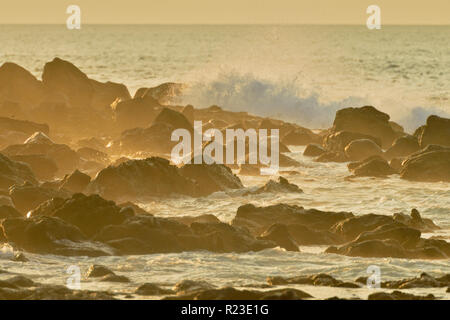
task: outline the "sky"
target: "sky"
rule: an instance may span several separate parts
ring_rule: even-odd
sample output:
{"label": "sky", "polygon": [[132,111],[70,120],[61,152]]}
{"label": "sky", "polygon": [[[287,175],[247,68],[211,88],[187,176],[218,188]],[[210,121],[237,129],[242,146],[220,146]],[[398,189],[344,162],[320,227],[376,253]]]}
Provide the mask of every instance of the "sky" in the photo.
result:
{"label": "sky", "polygon": [[0,0],[0,24],[9,24],[13,23],[26,24],[64,24],[68,16],[65,9],[70,5],[78,5],[81,9],[81,15],[82,23],[91,24],[361,24],[365,24],[368,17],[366,10],[369,5],[378,5],[381,9],[382,24],[413,24],[417,25],[430,24],[435,25],[450,24],[450,0]]}

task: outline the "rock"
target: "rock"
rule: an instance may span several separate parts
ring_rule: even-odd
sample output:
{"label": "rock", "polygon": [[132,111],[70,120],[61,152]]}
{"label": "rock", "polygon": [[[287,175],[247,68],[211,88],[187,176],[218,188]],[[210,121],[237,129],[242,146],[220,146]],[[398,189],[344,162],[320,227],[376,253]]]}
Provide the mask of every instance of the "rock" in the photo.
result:
{"label": "rock", "polygon": [[67,191],[60,191],[32,184],[27,182],[21,185],[15,185],[11,187],[9,191],[10,195],[15,207],[22,213],[26,213],[33,209],[34,209],[42,203],[55,197],[65,198],[70,196]]}
{"label": "rock", "polygon": [[377,257],[408,258],[408,253],[397,241],[393,240],[366,240],[368,241],[356,242],[352,242],[339,248],[330,247],[324,252],[329,253],[334,253],[348,256],[357,257]]}
{"label": "rock", "polygon": [[69,62],[56,57],[54,60],[45,64],[42,76],[42,80],[45,90],[49,94],[60,93],[66,96],[73,107],[78,108],[89,108],[91,105],[92,99],[94,95],[94,87],[92,83],[85,74],[76,67],[76,66]]}
{"label": "rock", "polygon": [[359,108],[345,108],[337,111],[333,125],[332,132],[346,131],[365,134],[381,139],[381,147],[386,148],[390,147],[392,143],[397,137],[397,133],[392,128],[389,122],[390,118],[388,114],[379,111],[375,108],[371,106],[366,106]]}
{"label": "rock", "polygon": [[97,162],[103,165],[109,164],[110,160],[108,154],[105,153],[92,148],[86,147],[84,147],[77,150],[77,154],[84,160]]}
{"label": "rock", "polygon": [[42,83],[38,80],[29,72],[17,64],[6,62],[0,67],[0,103],[7,101],[12,101],[25,106],[28,108],[32,107],[38,104],[42,98],[43,92]]}
{"label": "rock", "polygon": [[326,152],[325,151],[325,150],[321,145],[317,144],[308,144],[305,149],[303,153],[304,156],[313,157],[319,156]]}
{"label": "rock", "polygon": [[150,98],[156,99],[160,104],[166,104],[170,102],[172,98],[178,96],[181,92],[183,88],[182,84],[167,82],[169,83],[164,83],[155,87],[149,88],[141,88],[136,92],[135,97],[142,97],[147,99]]}
{"label": "rock", "polygon": [[436,116],[437,115],[432,115],[428,117],[426,124],[417,134],[418,140],[421,148],[424,148],[429,145],[435,145],[450,146],[450,119]]}
{"label": "rock", "polygon": [[219,191],[223,191],[231,189],[238,189],[243,188],[242,182],[240,180],[232,171],[229,167],[221,164],[186,164],[180,168],[180,174],[185,177],[196,181],[198,185],[196,193],[201,196],[210,194]]}
{"label": "rock", "polygon": [[403,161],[404,161],[404,158],[394,158],[389,161],[389,166],[397,172],[399,172],[401,170]]}
{"label": "rock", "polygon": [[178,294],[183,295],[190,293],[198,292],[198,291],[215,289],[217,287],[205,281],[183,280],[177,283],[176,283],[174,287],[174,291]]}
{"label": "rock", "polygon": [[392,168],[389,165],[385,160],[381,159],[372,159],[368,161],[353,169],[354,175],[358,177],[382,177],[394,174],[397,172]]}
{"label": "rock", "polygon": [[371,294],[368,296],[368,300],[435,300],[435,296],[431,294],[430,294],[426,296],[418,296],[413,294],[401,292],[399,291],[394,291],[390,293],[384,292],[379,292]]}
{"label": "rock", "polygon": [[102,265],[90,265],[90,266],[86,274],[86,278],[94,278],[103,277],[107,275],[115,275],[115,273],[108,268]]}
{"label": "rock", "polygon": [[49,126],[46,124],[41,124],[34,122],[24,120],[20,120],[3,117],[0,117],[0,134],[4,134],[11,131],[23,133],[27,135],[30,135],[36,132],[41,132],[45,134],[49,134]]}
{"label": "rock", "polygon": [[402,213],[395,213],[393,216],[393,220],[397,222],[401,223],[411,228],[419,230],[423,232],[432,232],[441,229],[430,219],[422,218],[418,210],[414,208],[411,212],[409,216]]}
{"label": "rock", "polygon": [[102,110],[103,109],[110,106],[116,99],[120,99],[122,101],[130,100],[131,98],[130,94],[127,88],[124,84],[111,82],[109,81],[104,83],[94,80],[90,79],[94,92],[92,99],[91,104],[94,108]]}
{"label": "rock", "polygon": [[147,283],[140,285],[135,291],[136,294],[144,296],[156,296],[168,294],[171,295],[175,293],[171,290],[169,290],[161,288],[155,284],[150,283]]}
{"label": "rock", "polygon": [[259,176],[260,174],[260,169],[261,169],[258,165],[246,164],[240,164],[239,166],[239,170],[238,174],[242,176]]}
{"label": "rock", "polygon": [[10,290],[0,290],[0,300],[111,300],[115,298],[112,293],[104,292],[103,291],[97,292],[82,290],[69,290],[66,286],[50,285],[42,285],[33,289],[27,288],[18,288]]}
{"label": "rock", "polygon": [[38,286],[37,285],[34,281],[21,275],[17,275],[5,280],[6,283],[10,285],[14,288],[20,287],[21,288],[26,288]]}
{"label": "rock", "polygon": [[392,281],[388,281],[381,283],[381,288],[400,289],[427,288],[436,288],[447,287],[450,283],[450,277],[448,274],[443,276],[439,278],[435,278],[430,275],[426,273],[422,273],[419,277],[412,278]]}
{"label": "rock", "polygon": [[41,133],[36,133],[28,139],[25,144],[11,145],[2,151],[6,156],[31,155],[43,155],[50,159],[54,160],[59,170],[57,174],[64,174],[72,171],[76,169],[80,161],[80,158],[78,154],[68,146],[64,144],[57,144],[53,142]]}
{"label": "rock", "polygon": [[29,154],[27,155],[14,155],[10,157],[10,159],[28,164],[31,168],[33,172],[39,180],[49,180],[54,178],[58,170],[56,162],[52,159],[45,155],[35,154]]}
{"label": "rock", "polygon": [[397,138],[394,142],[391,147],[387,149],[384,155],[386,159],[400,158],[405,157],[420,150],[420,146],[416,137],[408,135]]}
{"label": "rock", "polygon": [[91,177],[86,174],[83,173],[78,170],[75,170],[72,174],[68,175],[67,174],[61,182],[61,184],[60,189],[64,189],[69,191],[73,193],[79,193],[84,191],[84,190],[90,182],[91,181]]}
{"label": "rock", "polygon": [[11,206],[5,205],[1,205],[0,208],[0,220],[5,218],[22,217],[22,214],[13,207]]}
{"label": "rock", "polygon": [[195,110],[193,106],[191,105],[187,105],[182,109],[181,113],[187,118],[192,125],[194,121],[194,116]]}
{"label": "rock", "polygon": [[351,142],[355,140],[367,139],[372,141],[381,147],[381,143],[380,139],[374,137],[366,134],[352,132],[346,131],[341,131],[337,132],[333,132],[325,136],[323,140],[323,144],[325,148],[328,152],[344,153],[346,146]]}
{"label": "rock", "polygon": [[322,286],[337,287],[356,288],[360,288],[360,286],[354,283],[346,282],[336,279],[330,275],[321,273],[319,274],[304,276],[298,276],[289,278],[277,277],[268,277],[267,280],[268,284],[272,286],[285,285],[303,285]]}
{"label": "rock", "polygon": [[351,160],[342,152],[343,153],[335,152],[325,152],[315,159],[316,162],[347,162]]}
{"label": "rock", "polygon": [[156,117],[160,108],[159,103],[155,100],[151,99],[135,98],[130,100],[118,100],[112,104],[112,108],[115,120],[116,127],[120,131],[126,130],[139,127],[148,127]]}
{"label": "rock", "polygon": [[30,260],[21,252],[17,252],[16,254],[15,252],[13,259],[12,257],[12,261],[19,262],[27,262]]}
{"label": "rock", "polygon": [[168,108],[163,108],[153,122],[154,124],[161,123],[168,125],[169,125],[175,129],[185,129],[189,131],[189,132],[193,132],[193,128],[191,123],[189,121],[183,114]]}
{"label": "rock", "polygon": [[428,145],[425,149],[411,155],[402,163],[402,167],[400,173],[400,178],[413,181],[434,182],[442,181],[445,182],[450,182],[450,148],[432,145]]}
{"label": "rock", "polygon": [[189,294],[166,297],[165,300],[300,300],[309,298],[313,297],[305,292],[295,289],[281,289],[265,291],[247,290],[240,290],[230,287],[225,288],[204,290],[202,291],[197,291]]}
{"label": "rock", "polygon": [[275,224],[270,226],[268,230],[261,234],[260,239],[274,241],[277,245],[286,250],[289,251],[299,252],[300,251],[298,246],[292,238],[289,233],[288,229],[285,225],[281,224]]}
{"label": "rock", "polygon": [[346,219],[337,222],[330,230],[335,233],[343,237],[348,241],[354,240],[357,236],[366,231],[371,231],[381,226],[396,223],[392,217],[386,215],[368,214],[365,215],[357,216],[352,216]]}
{"label": "rock", "polygon": [[8,243],[13,243],[18,247],[29,252],[41,254],[53,254],[67,256],[99,256],[110,255],[112,250],[106,246],[98,243],[88,242],[82,232],[76,227],[67,223],[59,218],[53,217],[42,216],[40,217],[33,217],[28,219],[18,218],[7,218],[0,221],[0,225],[4,235]]}
{"label": "rock", "polygon": [[302,189],[301,189],[296,185],[291,183],[286,179],[280,176],[279,175],[278,180],[279,181],[270,180],[263,186],[259,188],[255,191],[254,192],[250,192],[251,194],[272,193],[285,193],[289,192],[294,193],[303,193]]}
{"label": "rock", "polygon": [[179,222],[189,226],[193,223],[221,223],[221,221],[215,216],[211,214],[206,214],[202,215],[193,217],[189,216],[182,216],[172,217],[170,218],[171,220]]}
{"label": "rock", "polygon": [[130,208],[123,208],[119,207],[112,201],[108,201],[102,198],[98,195],[91,195],[87,196],[83,194],[78,193],[69,198],[64,200],[55,198],[43,204],[29,213],[30,217],[41,216],[48,216],[57,217],[77,227],[86,235],[90,237],[97,233],[104,227],[110,225],[117,225],[122,223],[129,217],[134,216],[134,211]]}
{"label": "rock", "polygon": [[349,159],[354,161],[358,161],[374,156],[380,156],[384,153],[379,146],[371,140],[367,139],[360,139],[351,141],[344,149],[346,155]]}
{"label": "rock", "polygon": [[4,195],[0,195],[0,206],[7,206],[14,207],[14,205],[11,198],[8,196]]}

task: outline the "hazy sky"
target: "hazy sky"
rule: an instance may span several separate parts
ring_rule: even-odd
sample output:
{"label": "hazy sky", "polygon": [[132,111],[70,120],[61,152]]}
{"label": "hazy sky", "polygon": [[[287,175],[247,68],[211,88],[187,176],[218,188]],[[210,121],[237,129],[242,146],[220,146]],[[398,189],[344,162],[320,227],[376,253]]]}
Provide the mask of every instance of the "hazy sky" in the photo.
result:
{"label": "hazy sky", "polygon": [[152,24],[193,23],[197,24],[252,23],[328,24],[365,24],[367,19],[366,8],[374,4],[381,7],[382,24],[450,24],[450,0],[67,0],[0,0],[0,24],[11,23],[65,23],[67,18],[66,9],[68,5],[75,4],[81,6],[82,18],[82,23],[133,24]]}

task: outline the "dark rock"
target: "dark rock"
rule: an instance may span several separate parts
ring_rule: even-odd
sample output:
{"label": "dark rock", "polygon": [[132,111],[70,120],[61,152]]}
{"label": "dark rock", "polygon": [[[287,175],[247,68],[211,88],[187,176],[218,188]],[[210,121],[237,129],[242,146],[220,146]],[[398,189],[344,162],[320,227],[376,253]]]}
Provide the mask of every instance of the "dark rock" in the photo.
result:
{"label": "dark rock", "polygon": [[429,145],[435,145],[450,146],[450,119],[436,116],[437,115],[432,115],[428,117],[426,124],[417,134],[418,140],[421,148],[424,148]]}
{"label": "dark rock", "polygon": [[108,275],[114,275],[115,273],[108,268],[102,265],[91,265],[88,270],[86,274],[86,278],[95,278],[102,277]]}
{"label": "dark rock", "polygon": [[57,217],[79,228],[87,236],[92,236],[105,226],[112,225],[117,225],[123,222],[129,217],[134,215],[134,211],[130,208],[120,208],[112,201],[108,201],[102,198],[98,195],[91,195],[87,196],[83,194],[78,193],[67,199],[63,200],[58,198],[50,200],[40,206],[36,210],[31,211],[30,216],[50,216]]}
{"label": "dark rock", "polygon": [[432,145],[428,145],[425,149],[411,155],[402,163],[402,167],[400,173],[401,178],[407,180],[429,182],[437,182],[439,181],[450,182],[450,148]]}
{"label": "dark rock", "polygon": [[14,208],[10,206],[5,205],[1,205],[3,206],[0,206],[0,220],[3,219],[7,218],[22,217],[22,214]]}
{"label": "dark rock", "polygon": [[304,276],[298,276],[289,278],[277,277],[268,277],[267,280],[268,284],[272,286],[285,285],[301,285],[324,286],[335,287],[356,288],[360,288],[360,286],[356,284],[335,279],[335,278],[330,275],[321,273],[319,274]]}
{"label": "dark rock", "polygon": [[304,156],[313,157],[319,156],[326,152],[325,151],[325,150],[321,145],[317,144],[308,144],[305,149],[303,153]]}
{"label": "dark rock", "polygon": [[104,83],[94,80],[90,79],[94,92],[91,103],[92,106],[97,109],[102,109],[110,106],[117,98],[123,101],[131,99],[131,97],[127,88],[124,84],[116,83],[108,81]]}
{"label": "dark rock", "polygon": [[49,126],[46,124],[41,124],[29,121],[13,119],[4,117],[0,117],[0,133],[4,133],[12,131],[17,132],[23,133],[29,136],[30,135],[36,132],[42,132],[48,135],[49,131]]}
{"label": "dark rock", "polygon": [[206,290],[214,289],[217,287],[205,281],[183,280],[177,283],[176,283],[174,287],[174,291],[178,294],[183,295],[190,293]]}
{"label": "dark rock", "polygon": [[388,114],[379,111],[375,108],[371,106],[365,106],[360,108],[345,108],[337,111],[336,116],[332,128],[332,132],[347,131],[364,134],[379,138],[381,141],[383,149],[391,146],[393,141],[397,138],[397,133],[392,128],[389,122],[390,118]]}
{"label": "dark rock", "polygon": [[397,172],[399,172],[401,170],[403,161],[404,161],[404,158],[392,158],[389,162],[389,166]]}
{"label": "dark rock", "polygon": [[286,250],[289,251],[299,252],[300,251],[298,246],[292,238],[286,226],[282,224],[274,224],[268,228],[265,232],[261,234],[260,239],[274,241],[277,245]]}
{"label": "dark rock", "polygon": [[153,124],[162,123],[168,125],[169,125],[175,129],[185,129],[189,131],[189,132],[193,132],[193,128],[192,125],[186,117],[181,113],[168,108],[163,108],[161,111],[154,120]]}
{"label": "dark rock", "polygon": [[113,293],[103,292],[97,292],[82,290],[69,290],[66,286],[48,285],[43,285],[33,289],[27,288],[20,288],[9,290],[4,290],[0,289],[0,300],[113,300],[114,298]]}
{"label": "dark rock", "polygon": [[387,159],[398,158],[405,157],[420,150],[420,146],[416,137],[408,135],[397,138],[394,142],[391,147],[387,149],[384,155]]}
{"label": "dark rock", "polygon": [[285,193],[289,192],[294,193],[303,193],[302,189],[301,189],[296,185],[291,183],[286,179],[280,176],[279,175],[278,180],[279,181],[270,180],[263,186],[259,188],[255,191],[250,193],[253,193],[251,194],[272,193]]}
{"label": "dark rock", "polygon": [[443,276],[439,278],[435,278],[430,275],[426,273],[422,273],[419,277],[412,278],[399,280],[389,281],[381,283],[381,288],[400,289],[425,288],[436,288],[447,287],[450,283],[450,278],[449,274]]}
{"label": "dark rock", "polygon": [[135,292],[136,294],[144,296],[155,296],[164,295],[166,294],[171,295],[175,293],[171,290],[164,289],[159,287],[158,285],[150,283],[145,283],[138,287]]}
{"label": "dark rock", "polygon": [[368,139],[359,139],[352,141],[346,146],[344,150],[347,157],[351,160],[355,161],[359,161],[374,156],[381,156],[383,153],[382,149],[374,142]]}
{"label": "dark rock", "polygon": [[394,174],[397,172],[392,168],[389,165],[385,160],[381,159],[372,159],[363,163],[357,167],[353,169],[354,176],[361,177],[367,176],[374,177],[382,177]]}
{"label": "dark rock", "polygon": [[299,127],[300,128],[296,128],[288,133],[281,139],[282,143],[286,145],[301,146],[307,145],[313,143],[319,142],[320,139],[319,136],[308,129]]}
{"label": "dark rock", "polygon": [[435,296],[431,294],[430,294],[426,296],[418,296],[413,294],[401,292],[399,291],[394,291],[390,293],[384,292],[379,292],[371,294],[368,296],[368,300],[435,300]]}
{"label": "dark rock", "polygon": [[67,190],[73,193],[79,193],[84,191],[84,190],[90,182],[91,181],[91,177],[86,174],[79,171],[80,170],[75,170],[72,174],[68,175],[67,174],[61,182],[61,184],[60,188],[63,189]]}
{"label": "dark rock", "polygon": [[350,143],[355,140],[367,139],[372,141],[376,144],[381,147],[381,143],[380,139],[366,134],[346,131],[341,131],[337,132],[333,132],[325,136],[323,143],[325,148],[328,152],[344,153],[346,147]]}
{"label": "dark rock", "polygon": [[54,178],[58,170],[56,162],[52,159],[47,156],[38,154],[31,154],[27,155],[15,155],[10,157],[11,160],[23,162],[30,166],[33,172],[39,180],[49,180]]}
{"label": "dark rock", "polygon": [[116,127],[120,131],[126,130],[139,127],[148,127],[152,122],[155,118],[158,113],[160,106],[156,100],[152,99],[135,98],[130,100],[118,100],[112,104],[112,108],[115,120]]}
{"label": "dark rock", "polygon": [[347,162],[351,160],[342,152],[343,153],[335,152],[329,152],[329,151],[322,154],[314,160],[317,162]]}
{"label": "dark rock", "polygon": [[221,221],[215,216],[211,214],[203,214],[205,215],[195,216],[182,216],[172,217],[170,218],[171,220],[179,222],[189,226],[193,223],[221,223]]}
{"label": "dark rock", "polygon": [[7,189],[15,184],[22,184],[26,182],[37,184],[37,181],[30,167],[26,164],[12,160],[6,156],[0,153],[0,189]]}
{"label": "dark rock", "polygon": [[94,161],[100,163],[104,165],[109,163],[110,161],[109,156],[105,153],[92,148],[87,147],[83,147],[79,149],[78,148],[77,152],[80,157],[85,160],[90,161]]}

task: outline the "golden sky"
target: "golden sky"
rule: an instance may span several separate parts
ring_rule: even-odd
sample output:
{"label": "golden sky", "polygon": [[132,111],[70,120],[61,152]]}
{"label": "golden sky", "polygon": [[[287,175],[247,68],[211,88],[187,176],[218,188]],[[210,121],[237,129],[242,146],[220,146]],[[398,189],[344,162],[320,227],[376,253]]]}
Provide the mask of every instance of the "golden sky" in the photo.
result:
{"label": "golden sky", "polygon": [[370,5],[378,5],[381,9],[382,24],[450,24],[450,0],[0,0],[0,24],[15,23],[39,23],[64,24],[67,18],[66,9],[68,5],[75,4],[80,6],[82,14],[82,23],[109,24],[240,24],[286,23],[293,24],[365,24],[367,19],[366,8]]}

